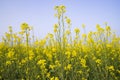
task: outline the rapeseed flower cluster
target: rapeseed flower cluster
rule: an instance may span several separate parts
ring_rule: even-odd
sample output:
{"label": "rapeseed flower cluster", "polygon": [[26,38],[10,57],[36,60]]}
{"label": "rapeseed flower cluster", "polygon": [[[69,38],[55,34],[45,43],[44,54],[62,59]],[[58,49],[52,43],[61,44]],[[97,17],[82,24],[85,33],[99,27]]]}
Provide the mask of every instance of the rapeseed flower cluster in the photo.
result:
{"label": "rapeseed flower cluster", "polygon": [[[58,21],[59,22],[54,25],[54,33],[48,33],[46,37],[44,38],[39,40],[34,38],[34,34],[31,34],[33,29],[26,23],[22,23],[21,26],[21,31],[16,33],[15,34],[10,25],[8,32],[6,32],[2,39],[0,43],[0,80],[120,80],[120,37],[115,34],[112,30],[110,26],[106,23],[104,29],[101,25],[97,24],[96,27],[96,31],[91,31],[87,34],[85,29],[87,29],[87,25],[86,27],[83,23],[81,27],[82,27],[84,32],[82,34],[82,29],[76,28],[73,30],[71,29],[72,25],[72,22],[70,18],[66,17],[65,16],[66,8],[64,5],[60,5],[55,7],[56,12],[55,16],[57,17]],[[74,37],[72,32],[74,32],[75,36]]]}

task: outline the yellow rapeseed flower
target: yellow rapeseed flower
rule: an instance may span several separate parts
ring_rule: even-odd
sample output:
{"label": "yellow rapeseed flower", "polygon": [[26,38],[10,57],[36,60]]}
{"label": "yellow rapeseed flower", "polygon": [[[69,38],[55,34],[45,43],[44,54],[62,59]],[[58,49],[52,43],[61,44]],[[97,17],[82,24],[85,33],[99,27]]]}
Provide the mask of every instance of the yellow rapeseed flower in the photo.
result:
{"label": "yellow rapeseed flower", "polygon": [[53,76],[52,78],[49,79],[51,80],[55,80]]}
{"label": "yellow rapeseed flower", "polygon": [[27,62],[26,58],[24,59],[23,60],[22,58],[21,63],[24,64]]}
{"label": "yellow rapeseed flower", "polygon": [[58,31],[55,27],[54,30],[55,33]]}
{"label": "yellow rapeseed flower", "polygon": [[66,30],[65,34],[66,32],[66,35],[70,35],[71,31],[70,33],[70,30]]}
{"label": "yellow rapeseed flower", "polygon": [[56,52],[57,50],[54,46],[52,49],[52,52]]}
{"label": "yellow rapeseed flower", "polygon": [[81,74],[84,72],[80,70],[79,69],[78,73]]}
{"label": "yellow rapeseed flower", "polygon": [[71,53],[72,52],[69,51],[65,52],[66,57],[69,58],[70,58],[71,54]]}
{"label": "yellow rapeseed flower", "polygon": [[54,77],[50,78],[50,80],[59,80],[59,78],[57,77],[52,76]]}
{"label": "yellow rapeseed flower", "polygon": [[47,61],[43,59],[44,60],[40,60],[36,63],[39,65],[43,65],[47,63],[44,63]]}
{"label": "yellow rapeseed flower", "polygon": [[7,58],[13,58],[15,53],[13,50],[9,51],[7,54]]}
{"label": "yellow rapeseed flower", "polygon": [[37,42],[42,46],[44,46],[46,43],[46,39],[43,39]]}
{"label": "yellow rapeseed flower", "polygon": [[54,24],[54,31],[55,33],[59,30],[57,30],[58,28],[58,24]]}
{"label": "yellow rapeseed flower", "polygon": [[11,61],[6,61],[6,65],[11,65]]}
{"label": "yellow rapeseed flower", "polygon": [[72,65],[70,64],[69,64],[63,68],[67,71],[68,71],[72,69]]}
{"label": "yellow rapeseed flower", "polygon": [[48,60],[52,61],[52,57],[53,57],[51,53],[49,52],[47,52],[46,55],[48,59]]}
{"label": "yellow rapeseed flower", "polygon": [[95,61],[99,67],[100,63],[101,65],[101,59],[98,59]]}
{"label": "yellow rapeseed flower", "polygon": [[71,22],[71,21],[68,17],[66,20],[67,24],[70,24]]}
{"label": "yellow rapeseed flower", "polygon": [[53,38],[54,35],[50,33],[48,33],[48,36],[51,38]]}
{"label": "yellow rapeseed flower", "polygon": [[46,76],[48,78],[50,78],[50,73],[48,72]]}
{"label": "yellow rapeseed flower", "polygon": [[110,65],[112,66],[107,66],[107,70],[112,71],[116,70],[114,68],[114,66]]}
{"label": "yellow rapeseed flower", "polygon": [[58,28],[58,24],[54,24],[54,28]]}
{"label": "yellow rapeseed flower", "polygon": [[108,48],[111,48],[113,46],[110,44],[106,44],[107,49]]}
{"label": "yellow rapeseed flower", "polygon": [[86,78],[82,78],[82,80],[88,80]]}
{"label": "yellow rapeseed flower", "polygon": [[81,63],[82,67],[87,67],[86,64],[86,60],[82,58],[80,60],[80,65]]}
{"label": "yellow rapeseed flower", "polygon": [[120,74],[120,70],[116,70],[119,74]]}
{"label": "yellow rapeseed flower", "polygon": [[59,6],[63,11],[66,7],[64,5],[61,5]]}
{"label": "yellow rapeseed flower", "polygon": [[82,34],[82,37],[85,38],[88,36],[86,34]]}
{"label": "yellow rapeseed flower", "polygon": [[32,60],[34,56],[34,52],[31,50],[29,52],[29,60]]}
{"label": "yellow rapeseed flower", "polygon": [[25,30],[29,29],[29,25],[26,23],[22,23],[21,26],[21,30]]}
{"label": "yellow rapeseed flower", "polygon": [[74,29],[75,33],[79,33],[80,31],[80,29],[78,28],[76,28]]}
{"label": "yellow rapeseed flower", "polygon": [[100,27],[101,28],[99,24],[98,25],[97,23],[96,28],[99,32]]}
{"label": "yellow rapeseed flower", "polygon": [[59,8],[61,9],[62,13],[65,13],[66,11],[66,7],[64,5],[60,5]]}
{"label": "yellow rapeseed flower", "polygon": [[54,70],[56,66],[54,65],[49,65],[49,68],[53,70]]}
{"label": "yellow rapeseed flower", "polygon": [[72,57],[76,57],[77,55],[77,53],[74,49],[72,52]]}
{"label": "yellow rapeseed flower", "polygon": [[57,77],[55,77],[55,80],[59,80],[59,78]]}
{"label": "yellow rapeseed flower", "polygon": [[111,30],[110,26],[106,26],[106,31],[110,31]]}
{"label": "yellow rapeseed flower", "polygon": [[57,59],[55,62],[56,67],[60,67],[61,65],[59,61]]}

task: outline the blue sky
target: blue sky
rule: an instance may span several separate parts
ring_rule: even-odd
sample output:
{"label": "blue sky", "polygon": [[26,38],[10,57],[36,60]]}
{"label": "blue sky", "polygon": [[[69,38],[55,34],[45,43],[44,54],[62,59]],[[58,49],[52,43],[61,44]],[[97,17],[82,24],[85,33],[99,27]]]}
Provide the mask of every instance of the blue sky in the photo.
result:
{"label": "blue sky", "polygon": [[71,18],[72,22],[72,28],[79,27],[80,29],[83,22],[86,26],[86,30],[88,31],[93,30],[91,31],[95,31],[95,28],[96,24],[99,24],[103,26],[104,28],[104,22],[109,22],[107,23],[111,26],[112,30],[116,31],[118,35],[119,34],[120,35],[120,14],[120,0],[0,0],[0,38],[1,40],[1,36],[5,34],[4,33],[8,31],[8,26],[12,26],[15,32],[20,31],[20,24],[24,22],[28,23],[29,25],[34,27],[35,35],[39,38],[43,38],[48,32],[52,32],[54,23],[58,22],[57,21],[57,20],[54,16],[55,13],[54,6],[63,4],[64,5],[65,5],[67,10],[66,15]]}

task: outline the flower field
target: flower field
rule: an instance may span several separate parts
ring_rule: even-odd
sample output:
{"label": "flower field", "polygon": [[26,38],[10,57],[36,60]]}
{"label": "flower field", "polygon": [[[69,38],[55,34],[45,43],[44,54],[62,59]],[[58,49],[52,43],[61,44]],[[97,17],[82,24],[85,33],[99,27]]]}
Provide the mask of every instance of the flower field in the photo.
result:
{"label": "flower field", "polygon": [[[31,27],[26,23],[22,23],[20,32],[14,33],[11,26],[10,28],[9,26],[9,31],[5,33],[5,35],[0,43],[0,80],[120,80],[120,37],[115,34],[116,33],[112,31],[110,27],[106,22],[103,27],[98,24],[96,26],[96,31],[92,32],[91,30],[88,34],[85,32],[86,28],[86,27],[83,23],[82,28],[83,29],[75,28],[74,31],[74,37],[71,28],[71,19],[65,16],[66,8],[66,7],[62,5],[58,6],[55,6],[56,13],[55,16],[58,20],[58,22],[54,25],[53,29],[54,33],[50,33],[42,39],[41,40],[35,39],[33,28]],[[85,33],[81,33],[81,30],[85,31],[83,32]]]}

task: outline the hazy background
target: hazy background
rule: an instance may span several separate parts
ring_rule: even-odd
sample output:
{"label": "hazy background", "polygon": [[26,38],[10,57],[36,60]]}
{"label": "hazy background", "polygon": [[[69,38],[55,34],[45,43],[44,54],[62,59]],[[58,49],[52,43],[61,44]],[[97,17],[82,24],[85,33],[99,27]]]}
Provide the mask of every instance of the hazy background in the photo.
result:
{"label": "hazy background", "polygon": [[71,18],[72,22],[72,28],[79,27],[80,29],[83,22],[86,26],[86,30],[88,31],[92,30],[93,32],[95,29],[96,24],[99,24],[104,27],[104,22],[109,22],[107,23],[111,26],[112,30],[116,31],[119,36],[120,34],[120,0],[0,0],[0,40],[3,34],[8,31],[8,26],[12,26],[15,32],[20,31],[20,27],[21,23],[25,22],[34,27],[35,34],[38,38],[42,38],[49,32],[53,32],[53,24],[57,22],[57,20],[54,16],[55,13],[54,6],[63,4],[64,5],[65,5],[67,10],[66,15]]}

